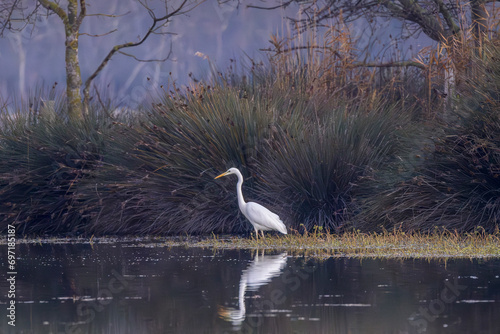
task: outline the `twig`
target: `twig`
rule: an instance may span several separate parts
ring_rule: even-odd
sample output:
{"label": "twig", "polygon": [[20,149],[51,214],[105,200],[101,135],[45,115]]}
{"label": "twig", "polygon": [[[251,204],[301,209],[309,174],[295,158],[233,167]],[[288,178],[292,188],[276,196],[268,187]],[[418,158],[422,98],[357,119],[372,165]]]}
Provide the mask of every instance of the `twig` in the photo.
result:
{"label": "twig", "polygon": [[108,35],[113,33],[117,31],[119,29],[114,29],[106,33],[100,34],[93,34],[83,33],[79,33],[79,36],[83,36],[96,37],[100,37]]}
{"label": "twig", "polygon": [[136,57],[135,55],[127,53],[122,51],[118,51],[118,53],[132,58],[140,62],[163,62],[169,59],[171,55],[171,50],[169,53],[166,58],[160,59],[141,59]]}
{"label": "twig", "polygon": [[88,17],[93,16],[101,16],[111,18],[116,18],[125,16],[131,13],[131,11],[127,11],[126,13],[122,14],[105,14],[101,13],[91,14],[87,14]]}
{"label": "twig", "polygon": [[285,8],[289,6],[289,5],[295,1],[291,0],[283,3],[279,5],[268,7],[252,5],[247,5],[247,8],[261,9],[268,10],[272,10],[280,8]]}
{"label": "twig", "polygon": [[404,61],[400,62],[378,63],[354,63],[347,66],[352,68],[359,67],[374,67],[380,68],[401,67],[416,67],[424,70],[427,67],[423,64],[418,62],[412,61]]}
{"label": "twig", "polygon": [[166,14],[158,19],[152,9],[147,6],[147,4],[142,2],[143,1],[138,0],[146,9],[153,20],[151,25],[144,36],[137,42],[129,42],[117,45],[116,45],[111,49],[95,71],[88,77],[85,83],[83,92],[84,94],[84,105],[87,105],[89,98],[89,88],[91,83],[108,63],[115,53],[119,52],[122,53],[121,49],[133,47],[138,46],[142,44],[147,40],[150,35],[155,33],[157,29],[158,29],[164,26],[168,23],[170,18],[177,15],[181,15],[191,10],[200,4],[199,3],[185,11],[182,11],[185,7],[188,0],[184,0],[176,9],[168,13],[168,9]]}
{"label": "twig", "polygon": [[321,46],[295,46],[297,47],[292,47],[281,50],[277,50],[269,48],[263,49],[259,49],[259,51],[271,52],[275,52],[276,54],[283,53],[294,52],[292,51],[307,49],[314,49],[329,50],[333,52],[336,56],[340,58],[344,58],[343,56],[339,54],[335,49],[334,51],[331,47]]}

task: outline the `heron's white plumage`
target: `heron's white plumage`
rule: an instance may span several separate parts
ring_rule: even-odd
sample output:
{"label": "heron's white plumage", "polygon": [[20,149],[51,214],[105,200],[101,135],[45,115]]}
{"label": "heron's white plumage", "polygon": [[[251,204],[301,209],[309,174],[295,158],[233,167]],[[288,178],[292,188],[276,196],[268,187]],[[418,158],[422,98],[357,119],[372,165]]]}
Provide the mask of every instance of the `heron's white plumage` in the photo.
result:
{"label": "heron's white plumage", "polygon": [[261,231],[263,237],[263,231],[271,230],[275,230],[287,235],[286,227],[277,214],[272,212],[260,204],[253,202],[245,202],[243,197],[242,190],[243,176],[237,168],[230,168],[228,171],[216,177],[216,179],[223,176],[234,174],[238,177],[237,190],[238,203],[241,211],[254,227],[258,239],[258,232]]}
{"label": "heron's white plumage", "polygon": [[257,227],[258,230],[265,230],[263,231],[272,230],[276,230],[284,234],[287,234],[286,228],[279,216],[258,203],[252,202],[248,202],[246,205],[246,209],[243,213],[249,221],[253,222],[253,225]]}

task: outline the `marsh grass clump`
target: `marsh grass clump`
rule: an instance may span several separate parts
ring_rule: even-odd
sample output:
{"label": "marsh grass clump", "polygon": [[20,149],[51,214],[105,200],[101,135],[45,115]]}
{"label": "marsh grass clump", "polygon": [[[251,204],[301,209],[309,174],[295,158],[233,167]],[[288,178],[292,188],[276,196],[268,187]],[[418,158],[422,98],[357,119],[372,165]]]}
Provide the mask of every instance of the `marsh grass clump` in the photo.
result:
{"label": "marsh grass clump", "polygon": [[[79,233],[116,235],[238,233],[251,231],[252,227],[238,211],[234,179],[213,180],[215,176],[232,167],[240,168],[246,181],[243,188],[246,198],[259,202],[280,215],[290,231],[299,231],[305,237],[283,236],[278,240],[285,248],[302,243],[332,243],[331,252],[347,252],[366,242],[378,255],[379,249],[389,250],[381,242],[398,243],[385,231],[397,228],[402,234],[411,232],[416,241],[420,232],[434,235],[435,225],[449,230],[473,231],[479,223],[489,232],[496,233],[500,212],[500,157],[499,48],[493,43],[485,45],[485,56],[471,67],[475,74],[462,79],[460,99],[453,104],[458,114],[439,113],[451,103],[431,99],[433,73],[430,66],[425,77],[415,69],[380,69],[358,66],[355,49],[341,22],[339,26],[329,28],[323,39],[302,40],[309,48],[300,48],[301,42],[273,37],[268,65],[253,63],[241,76],[233,72],[222,73],[210,82],[198,82],[180,89],[174,84],[131,113],[112,113],[110,106],[93,106],[83,120],[73,121],[67,118],[65,106],[59,102],[25,105],[14,113],[4,110],[0,116],[0,154],[6,158],[0,166],[0,212],[4,222],[18,224],[20,233]],[[328,234],[351,231],[338,237]],[[381,233],[362,235],[359,231]]]}
{"label": "marsh grass clump", "polygon": [[[144,224],[155,231],[171,233],[221,233],[251,231],[251,226],[239,212],[235,194],[235,179],[213,181],[213,177],[233,166],[240,168],[246,180],[243,191],[248,198],[266,205],[285,219],[288,227],[297,229],[301,224],[307,231],[316,225],[333,230],[340,230],[354,227],[349,224],[358,212],[357,201],[366,194],[368,181],[382,168],[390,164],[397,152],[405,149],[403,137],[407,135],[400,131],[407,123],[410,117],[399,111],[399,106],[374,95],[369,101],[336,99],[319,100],[317,96],[304,100],[302,91],[285,90],[267,85],[265,79],[263,85],[246,89],[240,84],[236,87],[227,84],[216,86],[197,85],[185,92],[170,92],[152,106],[148,113],[147,122],[143,123],[142,137],[133,153],[134,160],[141,161],[141,168],[148,177],[142,177],[140,182],[154,182],[158,191],[148,195],[149,186],[141,196],[149,209],[150,219],[143,213],[128,212],[124,217],[150,223]],[[140,188],[131,188],[132,193]]]}
{"label": "marsh grass clump", "polygon": [[319,122],[300,124],[284,129],[275,135],[274,139],[266,149],[267,156],[259,165],[262,174],[266,176],[265,182],[259,184],[262,196],[276,201],[283,214],[288,216],[291,227],[296,228],[301,224],[305,230],[310,230],[315,226],[320,226],[331,231],[339,231],[356,227],[353,221],[359,212],[358,201],[370,191],[376,191],[370,186],[370,182],[382,168],[388,168],[393,161],[396,153],[405,151],[404,138],[405,134],[399,131],[408,118],[397,111],[399,106],[382,101],[376,101],[369,110],[366,105],[342,105],[334,107]]}
{"label": "marsh grass clump", "polygon": [[[314,51],[307,54],[281,54],[271,61],[271,70],[252,68],[244,77],[222,76],[210,84],[199,83],[180,89],[173,85],[159,94],[150,104],[122,117],[113,116],[106,107],[91,112],[80,125],[63,119],[64,109],[57,110],[56,119],[32,116],[27,109],[19,114],[34,120],[15,123],[20,129],[5,148],[18,145],[12,152],[14,158],[1,177],[7,184],[1,193],[14,200],[5,202],[3,210],[15,221],[24,226],[26,232],[121,234],[237,233],[251,231],[251,226],[239,212],[235,194],[236,179],[212,180],[215,176],[231,167],[239,167],[246,180],[243,191],[248,198],[265,205],[285,218],[287,226],[307,231],[316,226],[337,231],[361,226],[352,224],[359,211],[359,199],[366,195],[369,182],[394,159],[396,153],[403,148],[402,137],[411,113],[399,103],[381,98],[385,94],[380,87],[370,90],[371,71],[359,69],[348,72],[347,63],[328,58],[332,53],[319,56]],[[351,62],[353,50],[342,44],[342,37],[337,30],[329,48],[346,47],[342,52]],[[6,142],[12,129],[3,133]],[[38,186],[24,190],[34,182]],[[8,173],[16,169],[16,176]]]}
{"label": "marsh grass clump", "polygon": [[[215,176],[231,167],[240,166],[247,180],[246,185],[247,191],[252,188],[253,180],[250,173],[255,160],[260,156],[260,147],[269,135],[269,124],[272,124],[274,115],[268,111],[263,110],[259,100],[242,97],[237,88],[219,86],[210,88],[201,87],[199,92],[192,91],[184,96],[177,95],[162,101],[161,105],[156,105],[152,111],[151,124],[156,130],[149,133],[150,139],[164,143],[159,152],[166,155],[167,165],[161,171],[168,185],[165,202],[179,203],[170,209],[176,213],[180,207],[184,211],[177,221],[168,221],[173,230],[191,233],[225,232],[240,232],[248,229],[248,224],[239,215],[235,198],[235,179],[213,181]],[[155,161],[148,157],[149,152],[143,151],[144,157],[151,162]]]}
{"label": "marsh grass clump", "polygon": [[375,199],[376,204],[372,207],[373,219],[386,226],[402,223],[409,230],[429,231],[435,225],[462,231],[472,231],[479,225],[489,232],[497,230],[500,219],[500,98],[500,68],[498,64],[500,47],[493,42],[485,46],[484,58],[477,60],[471,68],[475,73],[470,73],[463,79],[462,96],[456,105],[457,111],[452,123],[443,129],[443,135],[436,138],[434,152],[410,179],[398,184],[392,189]]}
{"label": "marsh grass clump", "polygon": [[105,176],[98,190],[100,199],[98,218],[101,223],[93,225],[96,230],[103,231],[102,221],[113,221],[104,231],[108,233],[198,233],[243,232],[251,227],[239,216],[235,194],[235,180],[220,180],[214,181],[214,177],[230,167],[239,166],[247,178],[247,191],[252,189],[253,180],[248,173],[261,151],[259,147],[267,137],[273,114],[262,110],[259,99],[242,98],[238,89],[229,87],[206,87],[201,85],[185,91],[164,92],[143,115],[138,125],[131,129],[124,129],[125,133],[113,145],[115,159],[106,173],[115,175],[114,182],[104,182]]}
{"label": "marsh grass clump", "polygon": [[37,95],[30,105],[19,107],[15,111],[2,110],[0,117],[0,155],[5,158],[0,165],[0,212],[4,222],[17,225],[22,233],[50,233],[73,232],[82,228],[88,221],[85,217],[86,208],[81,207],[74,195],[83,180],[92,176],[102,163],[105,143],[102,135],[111,125],[107,115],[103,115],[99,110],[94,109],[80,121],[71,121],[66,118],[65,106],[60,99],[51,100],[49,104],[38,104],[42,99]]}

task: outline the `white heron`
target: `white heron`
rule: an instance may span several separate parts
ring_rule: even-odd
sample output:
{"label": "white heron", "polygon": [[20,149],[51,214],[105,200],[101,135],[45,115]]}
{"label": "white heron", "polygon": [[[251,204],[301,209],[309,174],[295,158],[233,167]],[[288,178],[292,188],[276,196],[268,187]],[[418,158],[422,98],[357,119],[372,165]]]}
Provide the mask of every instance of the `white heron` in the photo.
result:
{"label": "white heron", "polygon": [[254,227],[257,239],[259,238],[259,230],[264,238],[264,232],[262,231],[275,230],[287,235],[286,227],[278,215],[272,212],[260,204],[253,202],[245,202],[242,192],[243,176],[237,168],[231,168],[227,171],[214,178],[216,179],[228,175],[234,174],[238,177],[237,190],[238,205],[241,211]]}

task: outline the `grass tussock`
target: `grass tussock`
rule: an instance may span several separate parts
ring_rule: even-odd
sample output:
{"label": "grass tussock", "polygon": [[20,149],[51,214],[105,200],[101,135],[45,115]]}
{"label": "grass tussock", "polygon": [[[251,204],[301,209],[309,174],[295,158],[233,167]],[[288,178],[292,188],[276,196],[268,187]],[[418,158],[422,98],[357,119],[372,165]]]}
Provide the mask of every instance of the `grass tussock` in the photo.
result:
{"label": "grass tussock", "polygon": [[[328,30],[323,41],[304,51],[288,40],[273,39],[273,51],[267,65],[253,63],[243,74],[223,73],[211,82],[202,82],[180,89],[174,85],[160,92],[150,103],[131,113],[117,113],[107,106],[94,106],[82,121],[67,120],[64,103],[38,105],[39,97],[14,112],[5,108],[0,115],[0,155],[5,158],[0,166],[0,214],[3,222],[16,225],[20,233],[37,234],[51,233],[96,234],[179,234],[238,233],[251,231],[251,224],[239,213],[235,193],[235,178],[212,179],[230,167],[239,167],[245,178],[243,192],[247,199],[259,202],[281,215],[288,228],[306,234],[302,238],[294,235],[276,239],[275,244],[309,244],[315,238],[333,252],[350,252],[349,245],[360,243],[374,252],[405,248],[384,231],[396,228],[416,242],[409,245],[408,252],[418,254],[418,241],[432,240],[443,247],[434,231],[436,225],[450,231],[445,239],[456,242],[457,250],[468,247],[462,233],[474,233],[479,225],[487,232],[496,233],[500,217],[499,168],[500,137],[499,102],[500,73],[498,63],[500,48],[495,41],[485,45],[483,54],[474,62],[474,77],[465,73],[455,100],[447,103],[431,100],[429,71],[414,81],[415,72],[400,70],[389,71],[357,66],[354,48],[345,31],[338,28]],[[440,117],[427,111],[433,108],[450,108]],[[339,236],[317,233],[319,229],[336,233],[350,231]],[[377,232],[382,234],[363,234],[351,231]],[[388,248],[376,242],[394,245]]]}
{"label": "grass tussock", "polygon": [[[107,221],[119,217],[117,224],[125,226],[124,233],[184,233],[241,232],[247,228],[237,223],[238,212],[234,197],[234,182],[215,182],[213,178],[228,167],[239,166],[247,177],[249,172],[243,166],[250,166],[259,154],[259,147],[268,135],[269,131],[267,125],[272,123],[273,114],[262,111],[259,102],[239,97],[239,90],[232,88],[208,87],[195,91],[187,91],[184,95],[177,92],[165,94],[162,100],[152,106],[138,129],[132,130],[135,138],[130,138],[127,155],[121,155],[114,163],[127,169],[127,177],[110,192],[106,189],[107,183],[101,188],[102,208],[100,219]],[[114,203],[113,209],[105,208],[110,202]],[[248,177],[247,185],[252,185],[252,179]],[[117,196],[122,197],[120,201],[112,201]],[[223,186],[231,184],[231,191]]]}
{"label": "grass tussock", "polygon": [[3,161],[0,165],[0,212],[3,222],[18,225],[22,233],[57,233],[61,231],[71,231],[84,228],[89,222],[86,216],[85,207],[81,206],[77,195],[80,184],[91,178],[101,166],[103,161],[105,143],[104,132],[111,131],[112,123],[106,114],[98,111],[91,113],[81,121],[72,122],[65,119],[64,105],[57,100],[56,103],[49,106],[33,104],[29,107],[24,106],[11,114],[5,110],[0,115],[0,148]]}
{"label": "grass tussock", "polygon": [[499,44],[492,43],[485,47],[483,58],[475,58],[474,68],[475,76],[464,78],[462,93],[457,102],[457,110],[450,119],[440,130],[442,134],[434,138],[434,150],[431,156],[415,170],[412,177],[396,185],[378,197],[370,199],[368,211],[372,214],[369,218],[389,226],[401,224],[408,230],[430,231],[434,225],[444,226],[461,231],[472,231],[478,226],[482,226],[489,232],[495,231],[500,221],[500,68],[497,61],[500,54]]}
{"label": "grass tussock", "polygon": [[[269,202],[276,198],[284,215],[288,213],[289,220],[301,225],[306,231],[318,226],[335,231],[354,228],[356,215],[359,211],[359,200],[374,190],[370,181],[375,177],[378,171],[389,166],[393,161],[394,155],[407,149],[405,142],[406,133],[400,131],[402,125],[407,125],[408,119],[397,112],[398,106],[392,106],[383,101],[372,104],[372,109],[367,109],[367,105],[339,106],[326,114],[320,123],[299,124],[296,128],[279,131],[272,142],[266,147],[266,155],[259,164],[259,169],[266,177],[266,182],[259,185],[260,194]],[[294,229],[299,225],[292,225]]]}

